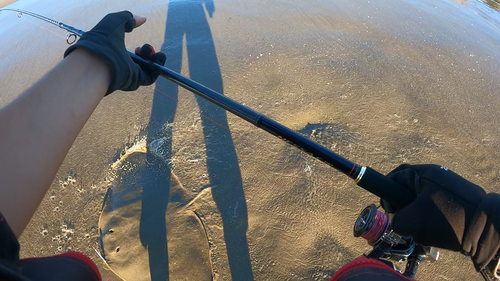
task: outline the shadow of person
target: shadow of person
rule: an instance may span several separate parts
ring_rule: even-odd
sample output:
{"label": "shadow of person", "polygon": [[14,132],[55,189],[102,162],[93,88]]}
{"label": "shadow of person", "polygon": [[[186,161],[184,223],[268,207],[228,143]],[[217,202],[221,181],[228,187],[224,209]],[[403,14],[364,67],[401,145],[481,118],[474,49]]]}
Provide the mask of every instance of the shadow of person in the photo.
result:
{"label": "shadow of person", "polygon": [[[213,198],[222,217],[224,235],[232,280],[253,280],[246,232],[248,225],[247,209],[237,157],[231,134],[228,128],[226,111],[201,98],[195,97],[199,106],[206,146],[207,166]],[[185,37],[190,78],[220,93],[224,92],[221,73],[210,28],[207,21],[203,4],[211,18],[215,9],[213,0],[190,0],[186,1],[170,0],[168,10],[164,42],[161,49],[167,56],[166,67],[180,73],[182,62],[183,41]],[[165,229],[165,213],[167,209],[170,177],[170,172],[166,169],[151,171],[156,175],[150,177],[151,181],[143,187],[140,235],[141,243],[148,249],[151,277],[152,281],[168,279],[168,262],[167,241]],[[178,95],[178,86],[164,79],[158,79],[153,100],[152,110],[147,130],[148,158],[153,167],[163,167],[155,164],[160,159],[152,155],[151,148],[161,154],[163,159],[172,159],[172,126],[176,111]]]}

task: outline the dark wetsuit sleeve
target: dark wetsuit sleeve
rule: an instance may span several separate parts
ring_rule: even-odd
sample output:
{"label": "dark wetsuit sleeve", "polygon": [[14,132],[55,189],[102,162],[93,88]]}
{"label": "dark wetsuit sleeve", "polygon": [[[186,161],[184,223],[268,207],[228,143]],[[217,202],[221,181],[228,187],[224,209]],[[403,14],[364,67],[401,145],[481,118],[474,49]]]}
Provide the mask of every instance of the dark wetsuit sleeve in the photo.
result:
{"label": "dark wetsuit sleeve", "polygon": [[97,267],[93,261],[88,257],[81,253],[75,252],[68,252],[55,256],[35,258],[19,259],[19,253],[20,247],[19,242],[7,223],[4,217],[0,213],[0,281],[65,281],[69,280],[76,281],[101,281],[101,277]]}
{"label": "dark wetsuit sleeve", "polygon": [[21,281],[29,280],[21,275],[21,269],[19,266],[19,250],[20,248],[19,243],[15,235],[9,226],[7,222],[0,212],[0,280],[23,280]]}

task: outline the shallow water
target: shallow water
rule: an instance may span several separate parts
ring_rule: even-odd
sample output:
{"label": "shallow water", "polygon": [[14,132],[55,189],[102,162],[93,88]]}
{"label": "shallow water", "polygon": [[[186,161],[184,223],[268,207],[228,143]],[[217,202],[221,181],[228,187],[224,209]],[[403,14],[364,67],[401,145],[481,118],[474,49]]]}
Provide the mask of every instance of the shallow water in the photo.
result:
{"label": "shallow water", "polygon": [[[500,191],[498,162],[500,144],[499,113],[500,25],[499,5],[495,0],[483,1],[278,1],[213,1],[213,15],[210,1],[48,1],[21,0],[9,6],[39,13],[82,29],[89,29],[108,12],[125,9],[147,16],[149,22],[126,38],[129,49],[147,42],[168,54],[168,66],[233,98],[304,134],[353,161],[387,172],[403,163],[432,163],[443,164],[490,191]],[[199,210],[207,217],[206,225],[211,231],[213,269],[217,280],[242,279],[239,273],[256,280],[299,279],[323,280],[345,263],[366,251],[368,245],[352,236],[351,230],[358,211],[377,200],[331,168],[231,115],[223,112],[165,81],[132,93],[116,93],[104,99],[72,147],[47,196],[21,240],[23,256],[53,254],[71,248],[88,253],[102,266],[95,254],[98,218],[104,194],[113,181],[109,176],[110,167],[125,149],[144,137],[164,150],[166,159],[181,182],[195,196],[210,187],[216,203]],[[0,105],[7,104],[60,60],[66,47],[64,31],[25,16],[3,13],[0,17]],[[431,265],[422,265],[417,278],[421,280],[481,280],[466,257],[445,252],[441,261]],[[61,225],[70,226],[76,232],[61,236]],[[64,186],[69,176],[76,179],[75,183]]]}

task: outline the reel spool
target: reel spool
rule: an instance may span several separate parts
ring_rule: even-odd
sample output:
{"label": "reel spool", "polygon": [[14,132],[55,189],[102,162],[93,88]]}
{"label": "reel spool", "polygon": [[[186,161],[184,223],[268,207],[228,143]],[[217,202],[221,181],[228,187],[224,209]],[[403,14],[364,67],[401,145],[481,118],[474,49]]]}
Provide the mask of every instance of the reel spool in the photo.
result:
{"label": "reel spool", "polygon": [[[415,243],[412,237],[408,237],[402,236],[394,232],[389,221],[389,217],[384,213],[378,210],[374,204],[363,209],[355,222],[353,231],[355,237],[361,237],[368,241],[369,245],[373,246],[373,250],[366,256],[369,258],[382,259],[391,262],[395,270],[408,277],[413,278],[417,271],[419,264],[424,260],[436,261],[439,256],[439,252],[437,248],[420,245]],[[401,265],[406,262],[406,265],[404,270],[398,268],[394,263]]]}
{"label": "reel spool", "polygon": [[358,217],[354,225],[354,237],[361,237],[367,240],[370,245],[373,246],[382,240],[384,236],[387,232],[389,227],[389,219],[387,215],[377,209],[377,208],[373,203],[362,211]]}

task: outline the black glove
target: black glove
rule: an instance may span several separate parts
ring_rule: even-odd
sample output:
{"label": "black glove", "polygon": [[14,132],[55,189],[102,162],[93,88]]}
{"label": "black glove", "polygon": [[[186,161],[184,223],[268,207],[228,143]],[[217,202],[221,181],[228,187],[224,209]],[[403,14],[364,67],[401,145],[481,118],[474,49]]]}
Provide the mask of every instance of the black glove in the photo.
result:
{"label": "black glove", "polygon": [[[158,77],[158,74],[153,72],[149,69],[143,69],[132,60],[125,47],[124,40],[125,32],[130,32],[134,29],[136,22],[131,12],[126,11],[116,13],[108,14],[92,29],[84,34],[77,43],[69,47],[65,52],[64,57],[68,56],[71,52],[77,48],[82,48],[87,50],[98,56],[107,62],[112,72],[112,79],[106,95],[110,94],[116,90],[133,91],[142,85],[150,85],[154,83]],[[154,53],[154,49],[149,45],[145,44],[141,49],[140,56],[162,65],[166,62],[166,56],[162,53]]]}
{"label": "black glove", "polygon": [[500,195],[492,193],[488,194],[480,187],[468,181],[444,167],[436,165],[401,165],[386,176],[417,194],[416,200],[396,212],[392,222],[394,231],[400,234],[414,237],[416,242],[424,245],[437,247],[461,252],[472,257],[473,262],[477,270],[481,271],[491,262],[497,259],[496,255],[500,247]]}

